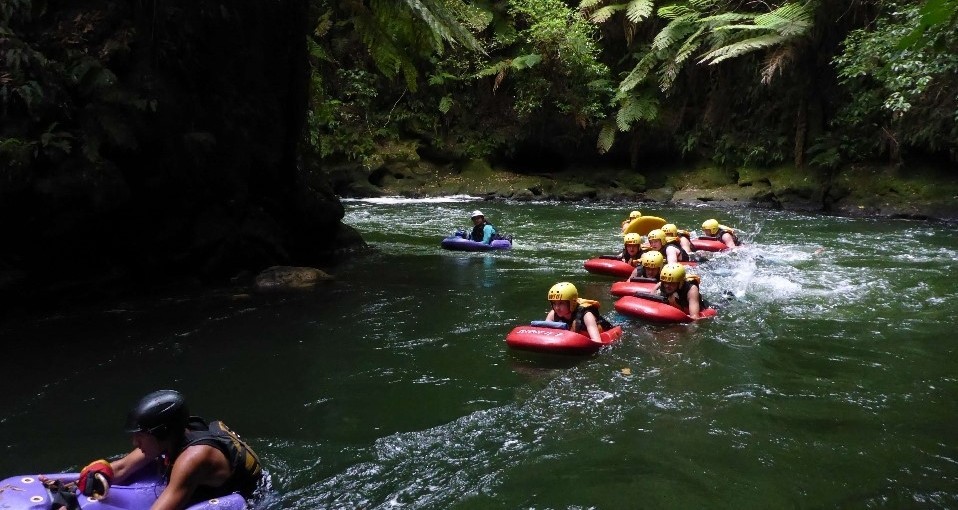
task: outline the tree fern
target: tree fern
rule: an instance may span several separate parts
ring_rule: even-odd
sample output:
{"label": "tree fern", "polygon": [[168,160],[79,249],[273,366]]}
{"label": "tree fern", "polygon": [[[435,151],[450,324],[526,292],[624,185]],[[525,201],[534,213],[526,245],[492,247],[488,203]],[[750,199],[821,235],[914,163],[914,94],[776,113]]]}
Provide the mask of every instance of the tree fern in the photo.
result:
{"label": "tree fern", "polygon": [[[784,44],[807,33],[811,24],[810,3],[805,4],[787,3],[769,13],[756,15],[752,19],[754,24],[722,24],[714,28],[713,33],[718,36],[710,51],[701,57],[699,62],[711,65],[758,50]],[[713,17],[712,22],[721,22],[740,21],[746,18],[736,19],[730,15],[720,19]],[[758,31],[759,35],[750,35]]]}
{"label": "tree fern", "polygon": [[617,128],[615,123],[608,122],[603,124],[598,137],[596,146],[597,150],[600,154],[605,154],[613,146]]}
{"label": "tree fern", "polygon": [[601,4],[605,0],[583,0],[579,3],[578,10],[584,14],[594,7]]}
{"label": "tree fern", "polygon": [[639,23],[644,19],[650,17],[654,9],[653,0],[631,0],[628,5],[626,11],[626,17],[633,23]]}
{"label": "tree fern", "polygon": [[728,59],[733,58],[761,49],[767,48],[784,42],[786,38],[778,34],[767,34],[727,45],[708,52],[698,62],[713,65]]}
{"label": "tree fern", "polygon": [[626,77],[618,86],[617,93],[614,99],[618,100],[622,98],[631,91],[639,84],[643,82],[647,76],[650,70],[654,67],[658,60],[654,53],[649,52],[643,57]]}
{"label": "tree fern", "polygon": [[620,102],[620,107],[616,115],[616,125],[620,131],[628,131],[636,120],[654,120],[658,114],[658,106],[655,100],[646,96],[630,96]]}
{"label": "tree fern", "polygon": [[699,28],[694,24],[698,17],[698,13],[689,13],[675,18],[662,29],[654,38],[652,44],[653,49],[659,51],[664,50],[672,46],[678,41],[683,39],[695,32]]}
{"label": "tree fern", "polygon": [[598,24],[604,23],[606,21],[617,12],[624,10],[627,6],[624,4],[617,4],[615,5],[605,6],[592,13],[590,20]]}
{"label": "tree fern", "polygon": [[473,51],[482,51],[480,43],[474,37],[452,14],[441,1],[431,0],[403,0],[428,26],[433,34],[448,42],[460,44]]}

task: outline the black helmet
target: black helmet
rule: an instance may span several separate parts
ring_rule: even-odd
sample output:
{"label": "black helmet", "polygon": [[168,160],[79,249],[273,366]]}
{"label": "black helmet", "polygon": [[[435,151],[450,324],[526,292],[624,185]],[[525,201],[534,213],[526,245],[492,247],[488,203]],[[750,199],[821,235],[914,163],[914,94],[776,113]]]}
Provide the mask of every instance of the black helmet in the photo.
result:
{"label": "black helmet", "polygon": [[183,430],[187,425],[189,414],[184,398],[179,392],[172,390],[159,390],[144,396],[129,412],[126,424],[126,431],[130,433],[141,432],[146,432],[161,440],[169,437],[171,433]]}

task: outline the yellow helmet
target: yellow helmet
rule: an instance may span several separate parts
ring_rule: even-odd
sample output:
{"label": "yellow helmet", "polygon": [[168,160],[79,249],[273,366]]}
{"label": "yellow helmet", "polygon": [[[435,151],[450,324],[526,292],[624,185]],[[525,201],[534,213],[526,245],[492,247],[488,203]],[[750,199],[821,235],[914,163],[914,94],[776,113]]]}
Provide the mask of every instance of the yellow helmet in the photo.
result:
{"label": "yellow helmet", "polygon": [[654,240],[658,240],[664,244],[666,241],[666,235],[662,230],[658,229],[653,229],[655,230],[650,231],[647,237],[650,242]]}
{"label": "yellow helmet", "polygon": [[570,301],[570,304],[575,303],[578,298],[578,293],[576,287],[572,284],[568,282],[559,282],[551,287],[547,295],[547,299],[550,301]]}
{"label": "yellow helmet", "polygon": [[624,245],[637,245],[641,244],[641,235],[637,233],[630,233],[625,235],[624,240]]}
{"label": "yellow helmet", "polygon": [[683,265],[675,263],[665,264],[660,273],[660,281],[667,283],[681,283],[685,281],[686,273],[685,268]]}
{"label": "yellow helmet", "polygon": [[633,220],[642,216],[641,212],[636,210],[634,210],[630,212],[629,217],[630,220]]}
{"label": "yellow helmet", "polygon": [[669,223],[664,225],[660,228],[667,236],[678,237],[678,227],[674,224]]}
{"label": "yellow helmet", "polygon": [[704,232],[710,235],[713,235],[717,233],[719,229],[719,222],[715,219],[709,219],[702,223],[702,228]]}
{"label": "yellow helmet", "polygon": [[640,258],[641,263],[643,267],[652,269],[655,268],[662,268],[664,264],[664,256],[658,251],[649,251],[642,254]]}

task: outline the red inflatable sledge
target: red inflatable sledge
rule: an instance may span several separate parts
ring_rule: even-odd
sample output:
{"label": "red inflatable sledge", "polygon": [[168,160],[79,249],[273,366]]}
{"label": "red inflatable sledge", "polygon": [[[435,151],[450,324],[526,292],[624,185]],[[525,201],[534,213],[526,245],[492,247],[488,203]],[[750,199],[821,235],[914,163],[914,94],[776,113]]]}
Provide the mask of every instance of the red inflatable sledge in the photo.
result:
{"label": "red inflatable sledge", "polygon": [[517,326],[506,336],[505,341],[510,348],[520,350],[573,355],[590,354],[599,350],[602,346],[610,344],[618,340],[622,335],[622,327],[618,326],[601,333],[602,344],[592,342],[588,336],[565,329],[560,329],[554,326],[565,324],[542,321],[534,321],[529,325]]}
{"label": "red inflatable sledge", "polygon": [[634,269],[632,265],[617,258],[610,256],[604,256],[587,260],[584,264],[584,268],[591,273],[608,275],[622,277],[626,277],[630,276]]}
{"label": "red inflatable sledge", "polygon": [[[615,310],[621,314],[639,318],[652,322],[667,323],[678,323],[693,322],[692,318],[680,309],[670,305],[664,299],[657,295],[640,293],[636,295],[623,297],[614,303]],[[716,309],[707,308],[700,311],[700,318],[710,318],[716,315]]]}
{"label": "red inflatable sledge", "polygon": [[689,240],[694,250],[699,251],[708,251],[713,252],[724,251],[728,249],[728,247],[725,243],[714,237],[707,237],[704,236]]}
{"label": "red inflatable sledge", "polygon": [[630,280],[613,283],[611,287],[611,295],[620,297],[633,295],[637,292],[643,292],[648,293],[653,291],[657,284],[657,280],[648,278],[638,278],[634,281]]}

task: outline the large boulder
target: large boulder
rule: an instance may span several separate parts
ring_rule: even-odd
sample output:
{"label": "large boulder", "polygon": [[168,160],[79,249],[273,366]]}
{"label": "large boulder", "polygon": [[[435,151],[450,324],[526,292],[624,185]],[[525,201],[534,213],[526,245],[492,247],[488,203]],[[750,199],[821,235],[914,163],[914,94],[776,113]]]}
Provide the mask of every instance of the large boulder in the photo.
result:
{"label": "large boulder", "polygon": [[324,271],[310,267],[276,266],[272,266],[259,273],[254,280],[255,291],[262,292],[290,291],[301,290],[311,290],[320,282],[329,281],[334,278]]}

